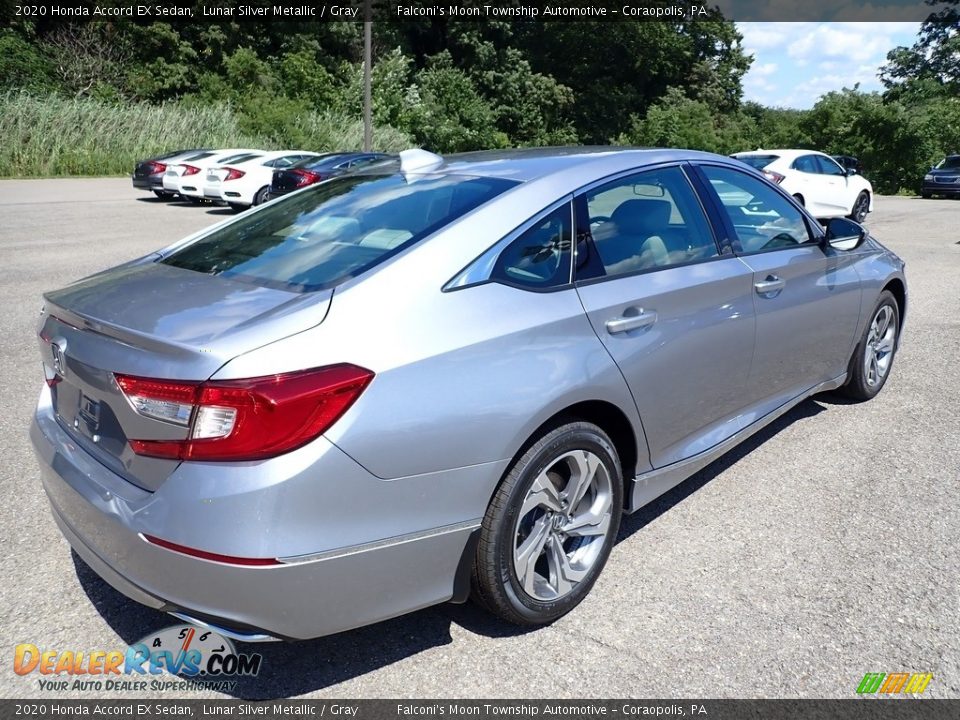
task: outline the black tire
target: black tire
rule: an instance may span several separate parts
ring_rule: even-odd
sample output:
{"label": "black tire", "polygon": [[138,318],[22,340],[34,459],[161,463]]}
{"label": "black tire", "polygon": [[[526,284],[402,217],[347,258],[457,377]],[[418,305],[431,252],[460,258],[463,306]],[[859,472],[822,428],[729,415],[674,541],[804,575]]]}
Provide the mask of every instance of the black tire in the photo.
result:
{"label": "black tire", "polygon": [[805,202],[803,196],[800,194],[794,194],[793,196],[794,198],[802,207],[805,206]]}
{"label": "black tire", "polygon": [[928,192],[921,192],[921,198],[926,199],[930,199],[932,196],[932,194]]}
{"label": "black tire", "polygon": [[[589,592],[606,563],[618,531],[623,505],[623,483],[621,465],[613,443],[603,430],[593,424],[577,421],[564,424],[546,432],[513,463],[494,495],[483,520],[472,572],[472,597],[496,615],[518,625],[533,626],[552,622],[575,608]],[[548,537],[535,552],[530,552],[525,576],[538,587],[543,596],[555,590],[555,597],[544,597],[526,591],[515,567],[514,550],[530,539],[532,548],[540,537]],[[519,513],[525,501],[530,502],[542,492],[530,494],[535,482],[541,488],[544,478],[553,485],[553,495],[566,509],[553,512],[536,503],[521,517]],[[567,498],[578,477],[593,478],[578,501],[567,507]],[[582,577],[571,583],[564,577],[551,586],[551,573],[559,564]],[[569,529],[585,516],[597,519],[581,526],[592,528],[589,534]],[[578,475],[575,467],[589,468],[588,461],[595,462],[595,470]],[[536,569],[541,567],[547,572],[546,579]],[[569,475],[563,476],[563,468],[569,469]]]}
{"label": "black tire", "polygon": [[202,203],[203,201],[201,198],[193,196],[187,195],[182,195],[181,197],[187,200],[190,204],[198,205]]}
{"label": "black tire", "polygon": [[869,212],[869,196],[866,191],[862,191],[857,197],[853,205],[849,219],[853,220],[859,223],[863,223]]}
{"label": "black tire", "polygon": [[235,203],[228,203],[229,207],[236,213],[242,212],[248,209],[249,206],[244,205]]}
{"label": "black tire", "polygon": [[[847,396],[858,401],[870,400],[878,394],[889,377],[895,357],[900,328],[900,312],[896,299],[890,291],[884,290],[880,295],[851,359],[848,374],[848,381],[841,391]],[[873,369],[868,366],[868,353],[877,356],[879,347],[885,347],[884,336],[877,342],[874,337],[877,322],[882,312],[890,312],[890,320],[893,324],[893,333],[889,340],[889,350],[884,356],[886,363],[882,372],[877,376],[873,376]],[[875,367],[880,368],[884,358],[880,359]]]}
{"label": "black tire", "polygon": [[153,191],[157,198],[163,201],[167,201],[171,200],[175,197],[175,193],[169,192],[167,191],[155,190]]}
{"label": "black tire", "polygon": [[269,197],[270,185],[265,186],[258,190],[253,199],[253,206],[257,206],[262,204],[268,201]]}

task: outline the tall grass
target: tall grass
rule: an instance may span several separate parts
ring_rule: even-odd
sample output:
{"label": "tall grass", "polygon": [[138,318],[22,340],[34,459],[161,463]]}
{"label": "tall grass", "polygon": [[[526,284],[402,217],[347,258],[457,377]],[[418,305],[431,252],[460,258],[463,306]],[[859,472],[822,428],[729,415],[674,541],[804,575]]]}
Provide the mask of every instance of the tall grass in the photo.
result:
{"label": "tall grass", "polygon": [[[252,135],[239,130],[243,119],[228,105],[153,105],[142,103],[113,104],[86,98],[70,99],[57,96],[36,97],[25,93],[7,92],[0,96],[0,176],[117,175],[131,173],[135,161],[175,149],[197,147],[243,147],[278,149],[286,147],[288,137],[297,137],[303,149],[319,151],[359,149],[362,143],[362,122],[356,119],[321,113],[309,113],[288,119],[290,128],[280,128],[269,135]],[[374,128],[374,148],[385,151],[397,151],[411,145],[407,135],[389,127]]]}

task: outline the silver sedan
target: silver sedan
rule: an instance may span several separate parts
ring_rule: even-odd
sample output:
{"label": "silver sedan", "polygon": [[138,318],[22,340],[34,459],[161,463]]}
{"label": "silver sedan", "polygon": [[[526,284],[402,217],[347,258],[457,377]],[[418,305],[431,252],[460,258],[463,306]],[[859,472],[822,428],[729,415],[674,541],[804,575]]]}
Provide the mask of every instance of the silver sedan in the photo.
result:
{"label": "silver sedan", "polygon": [[31,432],[54,517],[76,552],[107,582],[139,602],[240,639],[307,638],[341,631],[442,602],[474,598],[507,621],[530,625],[554,621],[586,597],[607,560],[623,513],[636,511],[814,393],[839,389],[858,401],[874,397],[889,378],[908,304],[903,262],[852,221],[836,218],[823,227],[782,190],[739,161],[692,151],[577,148],[467,154],[443,158],[420,150],[305,189],[147,256],[46,294],[38,332],[45,379]]}

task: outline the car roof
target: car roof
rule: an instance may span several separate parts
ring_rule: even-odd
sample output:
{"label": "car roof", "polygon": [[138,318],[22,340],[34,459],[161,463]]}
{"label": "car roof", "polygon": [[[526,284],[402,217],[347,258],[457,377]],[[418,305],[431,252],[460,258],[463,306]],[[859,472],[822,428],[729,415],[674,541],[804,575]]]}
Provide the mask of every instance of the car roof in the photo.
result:
{"label": "car roof", "polygon": [[827,156],[825,152],[809,149],[781,149],[760,149],[753,151],[735,153],[733,157],[765,155],[776,155],[780,158],[785,159],[793,159],[800,156],[807,155],[820,155]]}
{"label": "car roof", "polygon": [[[689,160],[706,160],[730,162],[722,156],[693,150],[607,146],[580,146],[576,147],[555,147],[481,151],[442,156],[443,164],[426,168],[423,174],[451,174],[481,177],[501,178],[524,182],[542,179],[546,177],[582,170],[585,182],[624,170],[653,163]],[[385,166],[381,165],[359,171],[365,173],[382,172]]]}

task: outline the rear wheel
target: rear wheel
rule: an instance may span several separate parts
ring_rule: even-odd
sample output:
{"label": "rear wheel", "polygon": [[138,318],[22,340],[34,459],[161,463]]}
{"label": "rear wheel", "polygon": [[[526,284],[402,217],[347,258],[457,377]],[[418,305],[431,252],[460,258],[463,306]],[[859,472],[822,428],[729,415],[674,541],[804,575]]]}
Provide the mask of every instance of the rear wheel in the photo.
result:
{"label": "rear wheel", "polygon": [[265,186],[258,190],[253,199],[253,205],[257,206],[266,202],[269,198],[269,194],[270,186]]}
{"label": "rear wheel", "polygon": [[202,203],[202,199],[198,197],[188,195],[184,195],[180,197],[184,197],[190,203],[198,205]]}
{"label": "rear wheel", "polygon": [[513,464],[497,491],[484,517],[473,569],[473,597],[503,619],[523,626],[550,623],[573,609],[588,594],[606,562],[618,531],[623,505],[623,486],[620,462],[611,439],[598,427],[586,422],[569,422],[546,433]]}
{"label": "rear wheel", "polygon": [[869,211],[869,195],[863,190],[857,197],[853,205],[849,219],[862,223],[866,218]]}
{"label": "rear wheel", "polygon": [[933,195],[929,192],[921,192],[921,197],[924,199],[930,199]]}
{"label": "rear wheel", "polygon": [[892,293],[886,290],[881,293],[870,320],[855,350],[851,361],[848,381],[842,391],[853,399],[863,401],[871,399],[879,393],[889,376],[896,350],[900,323],[899,307]]}
{"label": "rear wheel", "polygon": [[169,191],[153,190],[154,193],[158,199],[165,201],[169,201],[175,197],[175,193],[167,192]]}

